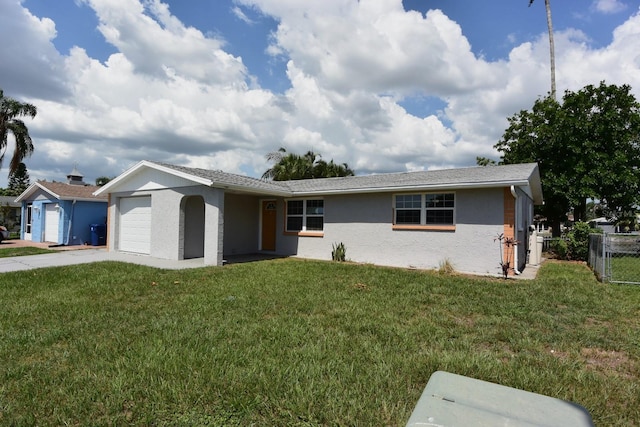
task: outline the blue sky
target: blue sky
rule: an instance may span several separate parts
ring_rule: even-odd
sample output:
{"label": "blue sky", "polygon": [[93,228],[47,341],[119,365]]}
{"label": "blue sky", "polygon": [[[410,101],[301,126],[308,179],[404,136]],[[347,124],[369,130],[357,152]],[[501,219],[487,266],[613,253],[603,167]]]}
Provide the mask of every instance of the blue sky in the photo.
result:
{"label": "blue sky", "polygon": [[[202,0],[180,1],[137,0],[0,0],[0,38],[13,42],[0,47],[0,86],[6,95],[34,103],[39,109],[38,118],[28,123],[37,151],[25,162],[33,179],[62,180],[75,164],[89,182],[102,175],[115,176],[142,158],[258,176],[269,166],[264,155],[282,146],[295,153],[312,149],[339,162],[347,162],[358,174],[467,166],[475,165],[475,156],[497,157],[492,147],[504,132],[507,117],[526,108],[549,91],[549,55],[544,0],[535,0],[530,8],[527,0],[495,0],[487,3],[458,0],[327,0],[319,3],[290,0]],[[601,82],[631,85],[637,98],[640,91],[640,2],[636,0],[556,0],[551,3],[556,43],[558,93]],[[6,174],[0,171],[0,186],[6,182]]]}

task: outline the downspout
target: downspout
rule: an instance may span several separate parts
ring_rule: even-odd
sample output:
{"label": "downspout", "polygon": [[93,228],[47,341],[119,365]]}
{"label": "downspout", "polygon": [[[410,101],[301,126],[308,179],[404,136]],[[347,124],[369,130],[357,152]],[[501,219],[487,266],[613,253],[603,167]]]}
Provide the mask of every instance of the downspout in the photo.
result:
{"label": "downspout", "polygon": [[[514,185],[510,186],[510,191],[515,200],[514,205],[514,240],[518,241],[517,240],[518,234],[517,236],[518,230],[518,196]],[[513,267],[515,275],[519,275],[522,273],[518,269],[518,251],[515,245],[513,249],[514,263],[514,267]]]}
{"label": "downspout", "polygon": [[72,203],[72,208],[69,222],[67,234],[66,239],[65,246],[68,246],[71,232],[75,205],[76,203],[76,199],[74,199]]}

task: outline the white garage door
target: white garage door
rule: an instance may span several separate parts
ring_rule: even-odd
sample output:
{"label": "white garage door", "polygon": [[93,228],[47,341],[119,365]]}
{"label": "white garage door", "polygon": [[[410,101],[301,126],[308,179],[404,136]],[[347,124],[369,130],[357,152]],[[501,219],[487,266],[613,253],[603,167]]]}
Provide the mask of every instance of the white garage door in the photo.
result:
{"label": "white garage door", "polygon": [[147,197],[132,197],[120,199],[119,249],[123,251],[145,254],[150,254],[151,220],[151,196]]}
{"label": "white garage door", "polygon": [[53,242],[58,243],[59,227],[59,211],[56,207],[56,204],[50,203],[45,205],[45,233],[44,240],[47,242]]}

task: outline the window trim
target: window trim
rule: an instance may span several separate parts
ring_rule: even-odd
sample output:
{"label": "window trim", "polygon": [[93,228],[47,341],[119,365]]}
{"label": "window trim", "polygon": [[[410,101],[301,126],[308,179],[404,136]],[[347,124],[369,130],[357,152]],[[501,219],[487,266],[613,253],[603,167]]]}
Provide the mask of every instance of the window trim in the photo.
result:
{"label": "window trim", "polygon": [[[284,225],[283,229],[285,235],[294,235],[304,237],[324,237],[324,198],[320,197],[309,197],[307,198],[295,198],[285,199],[284,208]],[[288,210],[290,201],[303,201],[303,211],[301,215],[297,214],[293,216],[302,218],[302,230],[288,230],[287,228],[289,215]],[[313,200],[323,200],[323,212],[321,215],[315,214],[307,214],[307,202]],[[323,221],[323,230],[306,230],[307,218],[321,217]]]}
{"label": "window trim", "polygon": [[[428,191],[430,192],[394,193],[392,197],[392,229],[396,230],[449,231],[456,231],[456,215],[457,199],[455,191]],[[396,209],[397,196],[416,196],[419,195],[421,199],[420,206],[420,224],[397,224],[396,219],[397,207]],[[430,208],[426,207],[426,194],[454,194],[453,207],[448,207]],[[426,224],[427,212],[430,210],[451,210],[453,214],[453,224]]]}

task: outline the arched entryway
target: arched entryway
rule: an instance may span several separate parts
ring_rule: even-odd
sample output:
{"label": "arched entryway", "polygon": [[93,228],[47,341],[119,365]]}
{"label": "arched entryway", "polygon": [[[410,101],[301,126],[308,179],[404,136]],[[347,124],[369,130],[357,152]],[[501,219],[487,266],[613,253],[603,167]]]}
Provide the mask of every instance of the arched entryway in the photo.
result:
{"label": "arched entryway", "polygon": [[204,257],[205,212],[205,206],[203,196],[187,196],[182,199],[181,206],[182,220],[181,229],[183,233],[183,259],[199,258]]}

